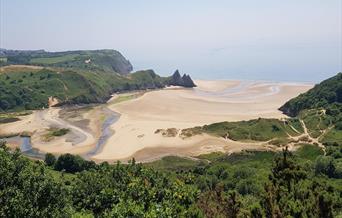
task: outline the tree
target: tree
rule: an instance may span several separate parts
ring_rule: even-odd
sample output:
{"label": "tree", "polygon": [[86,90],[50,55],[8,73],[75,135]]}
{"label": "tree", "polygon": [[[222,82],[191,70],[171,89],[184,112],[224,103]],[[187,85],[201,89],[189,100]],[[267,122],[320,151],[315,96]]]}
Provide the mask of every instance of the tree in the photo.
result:
{"label": "tree", "polygon": [[333,157],[329,156],[320,156],[316,159],[315,166],[315,172],[317,175],[322,174],[324,174],[331,178],[334,178],[335,174],[335,168],[334,161]]}
{"label": "tree", "polygon": [[264,217],[263,211],[260,205],[258,204],[254,204],[253,206],[252,204],[251,211],[251,217],[254,218],[260,218]]}
{"label": "tree", "polygon": [[59,157],[56,162],[55,165],[55,169],[59,171],[65,170],[67,172],[72,173],[79,172],[83,170],[83,165],[82,167],[83,161],[83,160],[81,157],[72,155],[72,154],[67,153],[60,156]]}
{"label": "tree", "polygon": [[265,208],[266,217],[328,217],[328,218],[332,217],[334,204],[332,200],[332,193],[334,193],[333,188],[327,186],[309,178],[308,173],[304,171],[300,164],[296,163],[295,157],[286,149],[283,150],[282,157],[276,158],[274,166],[272,169],[272,174],[270,175],[269,182],[265,187],[265,191],[260,204]]}
{"label": "tree", "polygon": [[96,163],[93,161],[87,161],[78,155],[73,155],[68,153],[60,156],[59,157],[56,162],[54,166],[54,169],[59,171],[63,171],[64,170],[65,172],[72,173],[80,172],[84,170],[96,169],[97,167]]}
{"label": "tree", "polygon": [[47,166],[54,166],[56,162],[56,158],[53,154],[49,153],[48,152],[45,156],[45,162]]}
{"label": "tree", "polygon": [[3,99],[1,100],[0,101],[0,108],[4,110],[9,109],[10,108],[10,104],[8,103],[9,102],[4,99]]}
{"label": "tree", "polygon": [[338,102],[342,103],[342,85],[340,84],[337,89],[336,92],[337,98],[337,102]]}
{"label": "tree", "polygon": [[225,208],[227,216],[227,217],[232,218],[237,218],[241,208],[241,202],[239,198],[237,193],[235,191],[227,193],[229,194],[226,200],[226,204]]}

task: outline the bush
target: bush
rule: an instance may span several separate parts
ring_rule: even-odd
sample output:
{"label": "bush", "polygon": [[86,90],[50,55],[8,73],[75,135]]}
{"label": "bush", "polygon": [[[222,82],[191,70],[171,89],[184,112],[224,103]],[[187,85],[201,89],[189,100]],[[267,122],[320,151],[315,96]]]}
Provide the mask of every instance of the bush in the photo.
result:
{"label": "bush", "polygon": [[335,128],[338,130],[342,130],[342,121],[340,121],[335,124]]}
{"label": "bush", "polygon": [[5,149],[7,148],[6,143],[6,141],[4,141],[0,140],[0,148]]}
{"label": "bush", "polygon": [[52,135],[55,136],[62,136],[68,133],[70,130],[66,128],[61,128],[63,129],[57,129],[52,132]]}
{"label": "bush", "polygon": [[342,160],[338,160],[340,161],[336,161],[335,166],[335,168],[334,177],[338,179],[342,179]]}
{"label": "bush", "polygon": [[9,107],[10,109],[10,103],[9,105],[8,101],[4,100],[0,100],[0,108],[4,110],[8,109]]}
{"label": "bush", "polygon": [[240,167],[242,168],[237,169],[234,174],[234,178],[237,179],[245,179],[250,177],[254,175],[255,172],[251,169],[244,167]]}
{"label": "bush", "polygon": [[320,156],[316,159],[315,166],[315,171],[316,175],[323,174],[327,175],[328,177],[333,178],[335,177],[335,170],[336,168],[333,157],[329,156]]}
{"label": "bush", "polygon": [[65,172],[72,173],[80,172],[84,170],[87,170],[96,168],[96,165],[94,161],[87,161],[78,155],[73,155],[68,153],[60,156],[57,160],[55,164],[55,170],[61,171],[64,170]]}
{"label": "bush", "polygon": [[49,153],[48,152],[45,156],[45,162],[47,166],[54,166],[56,162],[56,158],[53,154]]}
{"label": "bush", "polygon": [[245,180],[240,180],[236,187],[236,188],[241,195],[244,195],[256,193],[260,191],[261,189],[258,185],[255,180],[249,179]]}

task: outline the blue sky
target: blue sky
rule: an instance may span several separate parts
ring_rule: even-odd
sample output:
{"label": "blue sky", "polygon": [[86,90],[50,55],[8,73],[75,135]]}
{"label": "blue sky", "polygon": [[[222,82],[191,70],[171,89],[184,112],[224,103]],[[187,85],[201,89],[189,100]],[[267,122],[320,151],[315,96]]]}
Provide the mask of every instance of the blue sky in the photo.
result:
{"label": "blue sky", "polygon": [[51,51],[110,48],[119,50],[131,61],[136,70],[150,68],[163,75],[168,75],[178,67],[181,72],[190,73],[194,78],[211,79],[250,79],[317,82],[342,70],[342,0],[336,0],[296,0],[243,0],[239,1],[219,0],[163,0],[125,0],[121,1],[97,0],[54,0],[0,0],[0,47],[15,49],[43,49]]}

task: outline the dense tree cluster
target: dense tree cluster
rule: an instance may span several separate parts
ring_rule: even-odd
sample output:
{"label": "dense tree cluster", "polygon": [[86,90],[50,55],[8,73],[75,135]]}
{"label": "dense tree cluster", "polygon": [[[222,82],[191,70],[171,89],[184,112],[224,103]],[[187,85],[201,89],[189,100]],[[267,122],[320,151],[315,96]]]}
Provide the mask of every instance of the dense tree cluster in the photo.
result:
{"label": "dense tree cluster", "polygon": [[[40,161],[34,162],[20,155],[19,151],[11,152],[2,144],[0,151],[0,217],[68,217],[77,213],[111,217],[173,217],[180,216],[195,217],[202,212],[195,205],[198,192],[197,188],[181,180],[168,178],[165,174],[142,166],[133,161],[127,165],[120,164],[112,165],[105,163],[91,167],[87,166],[90,162],[68,154],[60,156],[54,164],[54,168],[63,172],[55,171]],[[53,157],[47,154],[46,163],[51,164]],[[64,171],[75,172],[79,173],[64,175]]]}
{"label": "dense tree cluster", "polygon": [[224,167],[223,163],[234,160],[237,164],[243,156],[227,157],[223,156],[216,163],[204,165],[200,164],[196,167],[185,170],[167,171],[154,169],[150,167],[135,163],[134,159],[128,164],[118,163],[110,166],[107,162],[98,165],[69,154],[62,155],[56,159],[52,154],[47,154],[45,162],[28,160],[17,151],[11,151],[1,142],[0,155],[0,217],[70,217],[74,216],[125,217],[333,217],[341,212],[342,204],[341,200],[342,188],[338,188],[329,180],[311,173],[310,166],[299,164],[295,156],[286,150],[275,158],[274,163],[265,180],[258,181],[257,176],[250,167],[237,167],[233,172]]}

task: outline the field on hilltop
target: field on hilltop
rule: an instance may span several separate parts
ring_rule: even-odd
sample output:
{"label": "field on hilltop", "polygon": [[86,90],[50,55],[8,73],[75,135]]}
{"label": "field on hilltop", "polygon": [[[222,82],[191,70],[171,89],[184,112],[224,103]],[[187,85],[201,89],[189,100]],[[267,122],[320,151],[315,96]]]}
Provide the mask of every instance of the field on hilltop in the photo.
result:
{"label": "field on hilltop", "polygon": [[22,51],[4,50],[2,56],[6,57],[6,61],[0,62],[0,66],[8,65],[13,64],[18,65],[34,65],[64,68],[68,68],[88,70],[95,70],[113,72],[121,74],[126,74],[130,73],[133,69],[133,67],[129,61],[119,52],[115,50],[106,50],[91,50],[56,52],[34,51]]}

